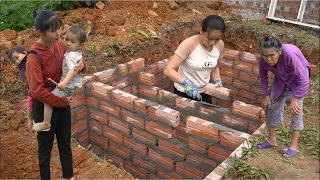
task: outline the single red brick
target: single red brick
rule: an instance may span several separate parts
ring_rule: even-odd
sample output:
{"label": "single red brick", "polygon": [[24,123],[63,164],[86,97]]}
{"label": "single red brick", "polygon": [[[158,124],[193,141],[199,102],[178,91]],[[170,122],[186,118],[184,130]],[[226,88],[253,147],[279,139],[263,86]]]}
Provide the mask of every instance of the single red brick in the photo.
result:
{"label": "single red brick", "polygon": [[210,146],[208,150],[208,155],[213,158],[216,159],[215,157],[210,156],[209,152],[212,153],[216,153],[224,157],[223,159],[219,159],[222,161],[227,158],[229,157],[232,152],[227,149],[223,149],[222,147],[216,145],[214,146]]}
{"label": "single red brick", "polygon": [[87,141],[89,138],[88,134],[88,130],[84,131],[83,131],[79,137],[78,136],[77,140],[79,143]]}
{"label": "single red brick", "polygon": [[134,105],[129,103],[127,103],[119,99],[114,98],[113,101],[114,104],[121,107],[126,109],[131,110],[133,111],[134,109]]}
{"label": "single red brick", "polygon": [[231,108],[236,109],[238,109],[245,112],[258,116],[260,116],[263,109],[260,107],[249,104],[243,103],[245,102],[238,101],[234,101],[233,103],[233,107]]}
{"label": "single red brick", "polygon": [[115,69],[107,69],[109,70],[100,71],[102,72],[97,72],[93,74],[95,78],[96,81],[100,82],[105,83],[115,80]]}
{"label": "single red brick", "polygon": [[77,120],[79,120],[85,117],[86,117],[88,112],[87,113],[87,108],[81,108],[80,110],[76,112]]}
{"label": "single red brick", "polygon": [[200,179],[204,178],[204,172],[190,166],[182,162],[177,162],[176,165],[176,170],[178,173],[183,175],[189,178],[202,178]]}
{"label": "single red brick", "polygon": [[158,66],[155,62],[155,64],[152,64],[148,66],[146,70],[143,71],[149,73],[150,73],[154,75],[157,75],[158,73]]}
{"label": "single red brick", "polygon": [[133,164],[143,167],[143,168],[149,170],[147,171],[155,172],[153,173],[157,172],[157,166],[152,162],[147,160],[143,160],[139,155],[135,154],[133,158]]}
{"label": "single red brick", "polygon": [[140,178],[145,179],[147,174],[147,172],[144,168],[137,166],[133,165],[130,161],[126,161],[125,164],[125,169],[129,172]]}
{"label": "single red brick", "polygon": [[131,138],[124,136],[124,145],[129,148],[132,149],[137,152],[143,156],[146,156],[147,154],[147,146],[146,146],[143,144],[137,142],[132,138]]}
{"label": "single red brick", "polygon": [[226,146],[232,149],[236,149],[237,147],[241,145],[242,141],[241,133],[239,132],[221,132],[220,135],[220,141],[221,145]]}
{"label": "single red brick", "polygon": [[80,120],[76,123],[71,126],[72,135],[73,134],[78,133],[84,131],[86,129],[88,129],[88,120],[86,119],[82,119],[84,120]]}
{"label": "single red brick", "polygon": [[144,129],[144,119],[141,118],[136,116],[132,113],[131,112],[124,109],[120,110],[122,111],[122,118],[123,120],[129,122],[127,123],[133,124],[133,125],[138,127],[142,129]]}
{"label": "single red brick", "polygon": [[248,91],[250,89],[250,85],[247,83],[243,81],[234,79],[233,83],[233,87],[234,85],[235,87],[244,89]]}
{"label": "single red brick", "polygon": [[225,49],[224,52],[224,57],[226,58],[235,59],[233,60],[238,60],[240,52],[235,50],[227,49]]}
{"label": "single red brick", "polygon": [[82,78],[82,82],[83,86],[87,84],[87,83],[91,83],[91,82],[95,81],[95,77],[90,75],[91,76],[86,76]]}
{"label": "single red brick", "polygon": [[233,78],[228,76],[220,75],[222,76],[220,76],[223,83],[224,84],[232,84]]}
{"label": "single red brick", "polygon": [[248,132],[251,133],[255,132],[259,127],[257,124],[250,123],[248,127]]}
{"label": "single red brick", "polygon": [[144,68],[145,66],[145,60],[142,58],[138,58],[138,59],[131,61],[127,62],[129,69],[129,73],[134,73]]}
{"label": "single red brick", "polygon": [[214,168],[215,167],[217,166],[216,162],[208,159],[209,158],[206,158],[194,155],[188,154],[186,160],[187,163],[195,163],[201,165],[208,165]]}
{"label": "single red brick", "polygon": [[169,125],[173,127],[175,127],[179,125],[180,117],[180,112],[172,109],[165,106],[159,105],[155,105],[147,108],[148,112],[148,116],[156,120],[160,120]]}
{"label": "single red brick", "polygon": [[202,114],[208,115],[217,114],[217,111],[215,109],[207,107],[199,107],[198,112]]}
{"label": "single red brick", "polygon": [[234,115],[224,113],[222,117],[222,123],[226,124],[233,127],[240,126],[244,127],[248,127],[248,121],[245,119],[233,116]]}
{"label": "single red brick", "polygon": [[232,108],[232,114],[237,115],[243,116],[244,117],[248,117],[252,118],[256,120],[259,120],[260,117],[256,115],[243,111],[239,110],[241,109],[236,109]]}
{"label": "single red brick", "polygon": [[253,69],[253,65],[249,63],[238,61],[235,62],[235,67],[233,68],[238,69],[241,71],[250,72],[254,71],[251,69]]}
{"label": "single red brick", "polygon": [[153,86],[155,82],[155,76],[152,74],[144,72],[139,72],[137,76],[137,80],[138,82],[146,85]]}
{"label": "single red brick", "polygon": [[85,105],[86,99],[84,98],[82,99],[81,99],[77,101],[73,101],[70,105],[70,109],[72,109],[76,107]]}
{"label": "single red brick", "polygon": [[76,95],[73,97],[73,101],[78,101],[86,98],[87,97],[83,94],[78,94],[80,95]]}
{"label": "single red brick", "polygon": [[158,145],[159,149],[170,154],[177,155],[183,158],[185,155],[185,151],[181,148],[166,141],[161,139],[158,140]]}
{"label": "single red brick", "polygon": [[116,116],[117,118],[119,115],[120,109],[119,107],[110,105],[108,102],[101,101],[100,104],[100,109],[107,112],[112,114]]}
{"label": "single red brick", "polygon": [[180,104],[184,106],[189,107],[196,109],[197,108],[196,105],[197,101],[182,97],[177,97],[175,102],[177,102],[174,104]]}
{"label": "single red brick", "polygon": [[119,100],[133,105],[133,103],[134,99],[135,99],[138,97],[133,95],[117,89],[115,90],[113,90],[112,93],[112,97]]}
{"label": "single red brick", "polygon": [[96,134],[93,132],[91,133],[90,134],[90,141],[91,141],[99,145],[106,150],[108,150],[109,146],[108,147],[109,142],[107,138],[106,140],[106,138]]}
{"label": "single red brick", "polygon": [[188,136],[185,132],[179,131],[175,131],[175,137],[180,141],[186,143],[184,144],[188,144],[189,143]]}
{"label": "single red brick", "polygon": [[156,162],[160,163],[161,164],[165,167],[171,170],[172,172],[174,164],[174,163],[172,159],[166,156],[160,154],[154,150],[150,148],[149,147],[149,151],[148,154],[149,158]]}
{"label": "single red brick", "polygon": [[158,98],[160,88],[153,86],[149,87],[151,86],[146,86],[142,84],[138,84],[138,90],[139,94],[149,97],[152,99],[156,99],[157,96]]}
{"label": "single red brick", "polygon": [[161,177],[159,178],[170,179],[182,179],[184,178],[180,175],[174,172],[168,172],[162,171],[160,168],[157,173],[157,176]]}
{"label": "single red brick", "polygon": [[230,100],[231,95],[230,94],[230,89],[228,89],[224,87],[218,87],[217,85],[210,83],[208,83],[205,88],[205,94],[212,95],[210,96],[217,97],[219,99],[228,100],[226,101]]}
{"label": "single red brick", "polygon": [[247,62],[251,63],[256,64],[260,61],[259,60],[257,56],[251,53],[247,52],[242,52],[240,58],[241,60]]}
{"label": "single red brick", "polygon": [[188,139],[189,147],[190,149],[201,153],[205,153],[206,149],[206,144],[203,142],[197,139],[190,136]]}
{"label": "single red brick", "polygon": [[141,98],[138,98],[134,100],[134,106],[135,112],[138,107],[140,109],[143,110],[142,112],[146,113],[147,109],[147,105],[149,101]]}
{"label": "single red brick", "polygon": [[130,85],[129,78],[128,76],[127,76],[123,78],[118,81],[113,81],[112,83],[112,87],[113,85],[114,89],[121,89]]}
{"label": "single red brick", "polygon": [[146,123],[146,130],[154,134],[162,137],[166,139],[171,139],[174,133],[174,132],[173,128],[161,126],[161,125],[155,122],[151,121],[145,121]]}
{"label": "single red brick", "polygon": [[232,68],[234,64],[234,60],[230,59],[222,58],[220,62],[221,66],[224,66]]}
{"label": "single red brick", "polygon": [[103,126],[103,135],[108,138],[118,143],[121,143],[122,145],[123,138],[123,134],[118,131],[115,130],[107,126]]}
{"label": "single red brick", "polygon": [[237,78],[238,76],[238,70],[232,69],[234,68],[226,67],[221,67],[221,74],[229,77]]}
{"label": "single red brick", "polygon": [[132,129],[132,134],[134,138],[139,140],[143,142],[155,145],[156,143],[155,137],[148,133],[144,131],[139,130],[135,128]]}
{"label": "single red brick", "polygon": [[128,73],[128,68],[127,63],[123,63],[125,64],[118,64],[118,70],[120,75],[123,76],[127,75]]}
{"label": "single red brick", "polygon": [[186,123],[187,133],[199,136],[206,138],[213,139],[218,139],[218,128],[214,127],[217,125],[215,123],[208,121],[192,116],[188,116],[184,119],[186,119]]}
{"label": "single red brick", "polygon": [[101,122],[102,123],[106,125],[108,124],[108,117],[107,113],[102,112],[98,112],[92,109],[89,109],[90,117],[96,120]]}
{"label": "single red brick", "polygon": [[98,100],[97,99],[93,97],[87,96],[86,99],[86,105],[88,105],[95,108],[98,108]]}
{"label": "single red brick", "polygon": [[127,123],[123,122],[112,116],[109,116],[109,126],[120,131],[125,134],[130,135],[130,131],[129,126]]}
{"label": "single red brick", "polygon": [[98,135],[102,135],[102,126],[99,122],[94,120],[90,120],[89,127],[92,131],[96,132]]}
{"label": "single red brick", "polygon": [[127,148],[123,146],[117,144],[112,141],[109,142],[109,147],[111,151],[119,155],[124,158],[128,158],[130,155],[130,149]]}

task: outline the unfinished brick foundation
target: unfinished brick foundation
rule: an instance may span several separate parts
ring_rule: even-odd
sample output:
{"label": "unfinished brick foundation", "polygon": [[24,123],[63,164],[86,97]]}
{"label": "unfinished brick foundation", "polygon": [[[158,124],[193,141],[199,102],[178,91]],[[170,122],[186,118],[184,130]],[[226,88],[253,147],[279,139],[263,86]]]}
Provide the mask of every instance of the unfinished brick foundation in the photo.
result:
{"label": "unfinished brick foundation", "polygon": [[211,172],[230,156],[232,152],[242,144],[242,138],[250,138],[252,133],[264,122],[264,112],[259,106],[251,105],[261,102],[262,96],[258,79],[258,61],[256,56],[250,53],[231,50],[226,50],[224,59],[221,65],[222,79],[226,88],[216,89],[214,85],[209,85],[205,92],[213,96],[213,103],[222,107],[218,108],[202,105],[198,102],[183,98],[173,94],[173,84],[167,77],[163,76],[163,70],[169,60],[163,60],[151,65],[145,65],[144,59],[140,58],[124,64],[120,64],[113,69],[109,69],[84,78],[84,87],[76,91],[75,102],[71,105],[72,111],[72,133],[74,138],[85,147],[91,144],[94,151],[99,155],[112,160],[117,166],[121,166],[138,178],[153,178],[171,179],[194,178],[216,178]]}

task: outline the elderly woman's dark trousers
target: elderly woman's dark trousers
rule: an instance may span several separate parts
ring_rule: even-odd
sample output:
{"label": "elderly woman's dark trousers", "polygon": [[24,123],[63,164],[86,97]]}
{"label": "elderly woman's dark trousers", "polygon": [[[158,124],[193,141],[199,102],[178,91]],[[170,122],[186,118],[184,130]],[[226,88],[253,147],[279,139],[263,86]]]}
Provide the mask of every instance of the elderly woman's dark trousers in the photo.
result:
{"label": "elderly woman's dark trousers", "polygon": [[[73,177],[72,151],[70,146],[71,142],[71,115],[70,106],[63,108],[57,108],[53,107],[53,112],[51,120],[51,127],[50,131],[46,132],[38,132],[37,141],[38,139],[38,157],[40,172],[41,179],[50,179],[50,158],[54,140],[54,134],[56,134],[56,138],[57,140],[63,174],[63,178],[69,178]],[[42,122],[44,118],[44,104],[37,100],[33,100],[33,118],[35,122]]]}

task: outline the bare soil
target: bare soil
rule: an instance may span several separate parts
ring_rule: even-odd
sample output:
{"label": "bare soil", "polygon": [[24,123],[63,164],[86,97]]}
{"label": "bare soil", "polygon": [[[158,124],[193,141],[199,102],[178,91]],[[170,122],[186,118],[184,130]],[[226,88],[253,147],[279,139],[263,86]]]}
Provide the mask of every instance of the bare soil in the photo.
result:
{"label": "bare soil", "polygon": [[[139,57],[145,58],[148,64],[170,57],[179,43],[186,38],[199,32],[201,28],[200,24],[202,19],[209,14],[218,14],[225,18],[227,26],[223,39],[227,48],[258,53],[257,45],[260,36],[267,33],[271,33],[279,37],[283,42],[295,44],[300,47],[309,61],[313,63],[319,63],[319,45],[318,36],[312,31],[292,26],[275,23],[268,25],[263,24],[258,21],[248,21],[240,16],[232,13],[231,9],[226,5],[218,1],[210,2],[202,1],[198,2],[178,1],[179,9],[171,10],[168,2],[159,2],[159,8],[153,10],[151,1],[123,2],[105,2],[104,10],[83,8],[56,13],[62,18],[64,32],[67,26],[78,25],[82,27],[92,29],[83,48],[84,56],[89,66],[89,74],[106,69],[120,63]],[[22,106],[26,97],[26,82],[19,77],[17,67],[7,60],[8,47],[0,46],[0,53],[0,131],[1,135],[0,148],[0,179],[39,178],[39,169],[37,159],[37,151],[36,134],[26,129],[25,116]],[[75,173],[77,177],[85,179],[92,178],[129,179],[133,178],[130,174],[118,168],[107,162],[97,162],[86,152],[74,146]],[[298,171],[294,168],[283,171],[285,166],[281,160],[277,159],[279,153],[270,149],[274,157],[268,154],[262,155],[254,161],[258,165],[273,165],[270,170],[278,177],[293,177],[298,172],[304,173],[313,177],[312,171],[319,166],[312,157],[307,154],[297,160],[305,169]],[[14,45],[20,38],[22,44],[28,49],[39,37],[33,28],[18,32],[7,30],[0,32],[0,44],[9,41]],[[58,152],[55,144],[52,154],[51,163],[52,175],[54,179],[62,177]],[[313,125],[319,122],[316,115],[306,119],[306,125]],[[149,39],[136,31],[141,30],[149,34]],[[154,31],[159,38],[150,37]],[[304,179],[309,176],[300,175]],[[310,106],[312,110],[318,107]],[[194,9],[202,13],[195,13]],[[87,154],[82,156],[79,152]],[[283,168],[273,168],[279,166]],[[79,157],[87,157],[82,159]]]}

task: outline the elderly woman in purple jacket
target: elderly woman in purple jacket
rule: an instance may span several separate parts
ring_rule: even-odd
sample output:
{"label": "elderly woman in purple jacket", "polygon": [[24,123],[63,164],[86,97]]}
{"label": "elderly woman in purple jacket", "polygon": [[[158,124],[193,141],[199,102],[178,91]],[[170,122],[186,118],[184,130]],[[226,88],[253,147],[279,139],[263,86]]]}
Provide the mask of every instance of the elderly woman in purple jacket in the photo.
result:
{"label": "elderly woman in purple jacket", "polygon": [[[257,145],[257,148],[264,149],[277,145],[276,134],[275,128],[283,123],[284,119],[284,107],[286,100],[290,100],[290,108],[292,115],[291,125],[292,133],[292,141],[290,147],[284,150],[282,154],[283,157],[291,158],[299,154],[298,147],[298,138],[301,130],[303,130],[303,100],[308,91],[309,81],[309,64],[299,48],[294,45],[288,44],[282,44],[277,38],[270,36],[264,36],[259,43],[261,58],[260,57],[259,71],[260,81],[265,98],[262,102],[262,106],[266,112],[266,124],[268,128],[269,139]],[[268,71],[271,71],[274,75],[274,79],[270,89],[268,86]]]}

